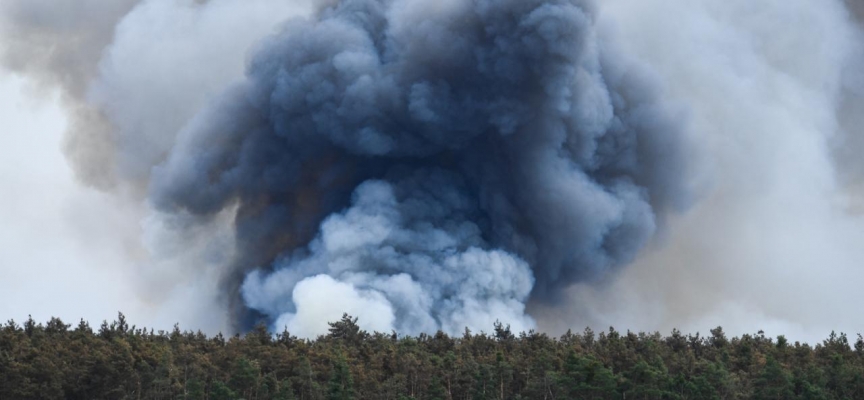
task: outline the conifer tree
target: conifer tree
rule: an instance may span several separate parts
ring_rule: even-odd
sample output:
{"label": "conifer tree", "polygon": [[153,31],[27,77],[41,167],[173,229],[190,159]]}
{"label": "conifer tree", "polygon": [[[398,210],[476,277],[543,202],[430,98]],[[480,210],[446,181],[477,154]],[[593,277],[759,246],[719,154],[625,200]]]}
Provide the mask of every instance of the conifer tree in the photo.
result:
{"label": "conifer tree", "polygon": [[341,352],[334,361],[331,376],[328,387],[328,400],[353,400],[355,397],[353,379],[344,356]]}

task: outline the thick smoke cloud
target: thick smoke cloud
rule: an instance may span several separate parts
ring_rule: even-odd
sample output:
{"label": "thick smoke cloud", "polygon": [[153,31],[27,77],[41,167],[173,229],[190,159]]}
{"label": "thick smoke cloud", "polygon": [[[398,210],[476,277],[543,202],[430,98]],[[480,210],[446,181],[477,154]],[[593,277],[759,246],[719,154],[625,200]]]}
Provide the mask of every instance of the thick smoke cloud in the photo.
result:
{"label": "thick smoke cloud", "polygon": [[[686,101],[690,110],[690,124],[704,159],[698,164],[704,193],[691,210],[669,220],[664,238],[644,252],[635,263],[605,285],[576,285],[568,290],[570,310],[531,304],[530,310],[543,330],[560,331],[575,324],[637,329],[703,331],[719,325],[736,334],[764,329],[770,334],[784,334],[797,340],[819,340],[832,331],[860,332],[863,321],[856,307],[861,302],[862,262],[864,258],[864,221],[861,216],[862,192],[853,187],[860,178],[861,125],[844,123],[848,118],[860,118],[862,80],[852,78],[861,73],[861,18],[855,18],[841,1],[742,1],[610,0],[600,7],[599,24],[615,24],[608,32],[625,51],[653,67],[669,99]],[[848,1],[859,13],[861,1]]]}
{"label": "thick smoke cloud", "polygon": [[349,304],[359,298],[376,310],[369,323],[411,333],[439,329],[454,333],[467,326],[482,329],[497,318],[524,330],[534,325],[523,309],[530,292],[540,301],[554,301],[559,290],[572,282],[596,279],[631,261],[657,228],[657,215],[683,203],[679,129],[638,70],[604,49],[596,36],[591,9],[575,1],[481,1],[447,2],[347,0],[323,10],[316,18],[289,23],[282,32],[263,41],[253,55],[244,81],[238,83],[184,127],[166,162],[156,168],[150,188],[153,202],[164,211],[206,216],[237,205],[238,269],[279,260],[269,269],[253,272],[241,288],[248,306],[304,333],[303,318],[316,303],[303,295],[333,289],[333,304]]}
{"label": "thick smoke cloud", "polygon": [[[524,315],[524,302],[530,293],[533,282],[531,271],[527,263],[515,256],[500,250],[483,250],[490,247],[482,237],[481,229],[470,218],[479,212],[475,200],[466,195],[467,188],[454,181],[454,177],[421,173],[396,182],[370,181],[363,184],[356,191],[351,208],[329,218],[322,224],[320,236],[304,251],[278,263],[276,272],[266,277],[255,271],[247,280],[242,290],[250,306],[279,317],[275,326],[287,326],[290,331],[303,335],[319,333],[327,327],[321,315],[337,316],[343,311],[351,311],[379,331],[388,332],[392,330],[408,333],[433,332],[440,329],[456,334],[468,326],[478,328],[490,327],[499,319],[512,324],[514,329],[525,331],[534,327],[534,322]],[[332,291],[330,285],[342,285],[345,289]],[[293,304],[293,312],[286,312],[286,305]],[[318,289],[304,292],[309,285]],[[309,312],[325,307],[327,311]],[[339,277],[339,283],[328,277]]]}
{"label": "thick smoke cloud", "polygon": [[369,328],[413,333],[436,330],[488,329],[497,318],[522,331],[536,326],[524,309],[529,297],[543,304],[557,304],[561,290],[576,282],[595,282],[631,262],[669,210],[687,204],[680,119],[666,108],[648,70],[631,62],[596,35],[594,6],[577,0],[483,1],[350,0],[302,5],[267,0],[130,1],[103,7],[95,3],[48,3],[7,0],[2,4],[8,34],[2,52],[3,65],[46,86],[59,86],[71,118],[66,152],[84,182],[118,192],[134,204],[144,197],[141,248],[136,253],[147,301],[225,303],[240,327],[258,312],[304,336],[322,332],[321,322],[352,310]]}
{"label": "thick smoke cloud", "polygon": [[3,67],[28,76],[42,88],[60,87],[72,120],[65,150],[83,181],[130,196],[144,223],[130,228],[142,240],[142,294],[148,302],[169,301],[182,307],[202,302],[232,309],[231,324],[266,315],[273,326],[312,336],[345,310],[360,316],[366,328],[410,333],[438,329],[457,332],[464,323],[485,330],[496,317],[522,330],[536,326],[552,333],[577,326],[702,331],[720,324],[736,334],[761,328],[802,338],[820,338],[833,329],[856,332],[864,321],[859,316],[864,206],[862,37],[860,0],[772,0],[436,1],[329,1],[312,4],[274,0],[122,1],[115,2],[0,0]]}

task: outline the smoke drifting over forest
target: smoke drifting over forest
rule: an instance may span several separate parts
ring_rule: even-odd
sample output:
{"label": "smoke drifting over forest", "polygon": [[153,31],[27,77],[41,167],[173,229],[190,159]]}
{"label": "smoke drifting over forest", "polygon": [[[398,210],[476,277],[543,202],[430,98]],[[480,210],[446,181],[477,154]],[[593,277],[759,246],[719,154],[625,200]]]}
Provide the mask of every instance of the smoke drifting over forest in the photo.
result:
{"label": "smoke drifting over forest", "polygon": [[840,304],[855,301],[864,263],[862,207],[861,120],[864,91],[862,39],[855,8],[843,3],[656,0],[508,0],[178,1],[0,1],[2,65],[47,90],[58,89],[70,119],[64,151],[82,182],[140,208],[142,249],[134,262],[144,299],[171,302],[174,308],[205,301],[225,315],[225,324],[239,330],[259,319],[306,337],[323,332],[327,321],[349,311],[368,329],[409,333],[487,329],[498,319],[519,330],[605,324],[642,329],[696,328],[737,323],[787,328],[806,335],[847,320]]}

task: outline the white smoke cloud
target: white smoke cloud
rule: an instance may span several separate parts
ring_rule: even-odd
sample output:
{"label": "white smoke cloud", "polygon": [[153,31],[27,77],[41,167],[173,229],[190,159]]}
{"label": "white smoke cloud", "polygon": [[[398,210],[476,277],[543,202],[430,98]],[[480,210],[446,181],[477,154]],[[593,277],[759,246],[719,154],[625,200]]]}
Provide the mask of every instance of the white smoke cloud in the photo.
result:
{"label": "white smoke cloud", "polygon": [[255,272],[248,277],[243,287],[244,298],[251,307],[278,317],[274,326],[277,330],[287,326],[292,333],[310,337],[327,332],[326,321],[337,320],[343,311],[357,316],[362,327],[385,332],[393,329],[409,335],[440,330],[457,335],[467,327],[473,330],[489,330],[497,320],[509,324],[517,331],[526,331],[535,327],[534,321],[524,313],[526,301],[534,283],[529,265],[517,257],[500,250],[482,250],[487,246],[480,236],[480,228],[468,221],[450,220],[457,214],[470,211],[471,199],[456,190],[434,193],[437,189],[449,187],[442,181],[447,177],[423,175],[412,179],[428,181],[421,190],[411,190],[406,198],[398,199],[391,184],[381,181],[369,181],[357,188],[351,209],[328,218],[322,225],[320,235],[310,246],[308,254],[301,252],[278,264],[274,273]]}
{"label": "white smoke cloud", "polygon": [[360,325],[363,329],[380,332],[389,332],[394,329],[395,316],[391,304],[380,292],[368,290],[359,290],[354,286],[348,283],[340,282],[327,275],[320,275],[302,280],[293,287],[293,301],[296,306],[297,312],[284,314],[277,319],[274,325],[274,329],[286,329],[293,334],[303,337],[313,338],[319,335],[327,333],[330,321],[338,321],[344,313],[357,317]]}

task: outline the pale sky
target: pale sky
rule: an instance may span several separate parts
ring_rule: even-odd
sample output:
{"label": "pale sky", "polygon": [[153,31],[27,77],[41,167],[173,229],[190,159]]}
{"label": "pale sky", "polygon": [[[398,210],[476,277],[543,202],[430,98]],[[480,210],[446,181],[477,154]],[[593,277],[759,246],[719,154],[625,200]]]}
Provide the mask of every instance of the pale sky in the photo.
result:
{"label": "pale sky", "polygon": [[129,314],[139,312],[137,302],[129,284],[131,278],[124,275],[125,268],[115,268],[117,264],[127,262],[117,228],[122,218],[116,204],[108,196],[78,185],[61,151],[62,139],[66,120],[55,98],[32,92],[21,78],[0,72],[0,118],[3,122],[3,144],[0,148],[0,192],[2,199],[0,210],[0,280],[3,284],[0,294],[0,314],[5,319],[13,318],[20,322],[30,314],[39,322],[56,315],[72,324],[82,317],[94,324],[114,317],[120,309]]}

